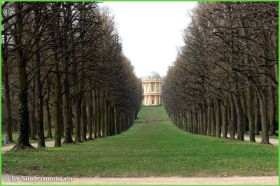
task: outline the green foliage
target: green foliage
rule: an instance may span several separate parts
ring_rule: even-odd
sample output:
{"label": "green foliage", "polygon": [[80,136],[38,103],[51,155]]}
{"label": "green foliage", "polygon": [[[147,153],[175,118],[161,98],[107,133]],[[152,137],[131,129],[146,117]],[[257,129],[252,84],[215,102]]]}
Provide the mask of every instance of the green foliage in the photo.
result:
{"label": "green foliage", "polygon": [[[63,148],[49,148],[30,151],[21,151],[20,153],[15,151],[7,152],[3,157],[3,172],[24,175],[67,176],[98,176],[129,177],[156,176],[232,176],[236,175],[251,176],[277,175],[277,147],[270,145],[253,144],[248,142],[236,142],[205,136],[189,134],[175,127],[170,121],[166,121],[139,123],[134,124],[128,131],[119,135],[103,138],[78,144],[65,145]],[[145,121],[153,116],[154,118],[166,116],[163,107],[143,107],[139,115],[139,120]]]}

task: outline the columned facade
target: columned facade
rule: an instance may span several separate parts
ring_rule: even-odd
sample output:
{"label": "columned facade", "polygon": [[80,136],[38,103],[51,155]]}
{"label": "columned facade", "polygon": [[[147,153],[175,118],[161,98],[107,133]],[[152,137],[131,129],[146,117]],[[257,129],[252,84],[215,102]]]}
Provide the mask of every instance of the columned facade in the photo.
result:
{"label": "columned facade", "polygon": [[142,80],[142,85],[144,92],[144,96],[142,104],[145,106],[153,106],[160,105],[162,104],[161,95],[161,88],[162,80],[159,74],[155,72],[150,72],[150,73],[143,77]]}

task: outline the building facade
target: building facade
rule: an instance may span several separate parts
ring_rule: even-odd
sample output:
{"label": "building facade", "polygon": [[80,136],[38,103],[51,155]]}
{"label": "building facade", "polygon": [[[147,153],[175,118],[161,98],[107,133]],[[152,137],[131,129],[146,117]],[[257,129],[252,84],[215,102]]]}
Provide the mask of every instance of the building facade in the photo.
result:
{"label": "building facade", "polygon": [[143,96],[144,96],[143,100],[142,105],[147,106],[155,106],[160,105],[162,104],[161,95],[161,91],[162,79],[160,75],[158,73],[154,72],[151,72],[146,75],[147,76],[142,77],[142,85],[144,92]]}

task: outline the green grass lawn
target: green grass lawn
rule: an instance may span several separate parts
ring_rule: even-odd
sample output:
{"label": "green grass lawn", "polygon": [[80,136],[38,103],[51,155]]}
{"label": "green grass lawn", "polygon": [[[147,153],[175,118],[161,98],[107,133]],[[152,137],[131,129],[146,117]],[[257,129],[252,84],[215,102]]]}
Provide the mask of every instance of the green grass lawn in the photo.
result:
{"label": "green grass lawn", "polygon": [[169,119],[165,110],[163,107],[158,107],[153,106],[149,107],[143,107],[138,115],[138,121],[135,122],[146,122],[160,121],[169,120]]}
{"label": "green grass lawn", "polygon": [[[193,135],[185,132],[175,127],[168,119],[164,121],[135,123],[128,131],[118,135],[78,144],[66,145],[60,148],[50,148],[28,151],[15,151],[7,152],[3,157],[3,172],[7,173],[25,175],[64,176],[95,176],[132,177],[155,176],[228,176],[239,175],[244,176],[277,175],[278,159],[277,147],[270,145],[253,144],[248,142],[238,142],[197,135]],[[156,119],[162,117],[166,117],[166,113],[162,107],[144,107],[139,115],[139,120],[145,121],[146,118],[151,119]]]}

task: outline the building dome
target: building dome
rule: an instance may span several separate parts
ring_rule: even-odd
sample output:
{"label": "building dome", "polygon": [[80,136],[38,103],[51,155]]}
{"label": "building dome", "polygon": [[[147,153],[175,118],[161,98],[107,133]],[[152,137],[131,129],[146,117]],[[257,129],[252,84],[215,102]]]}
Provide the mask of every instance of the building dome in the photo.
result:
{"label": "building dome", "polygon": [[150,72],[143,77],[143,79],[152,80],[161,80],[161,76],[156,72],[152,71]]}

